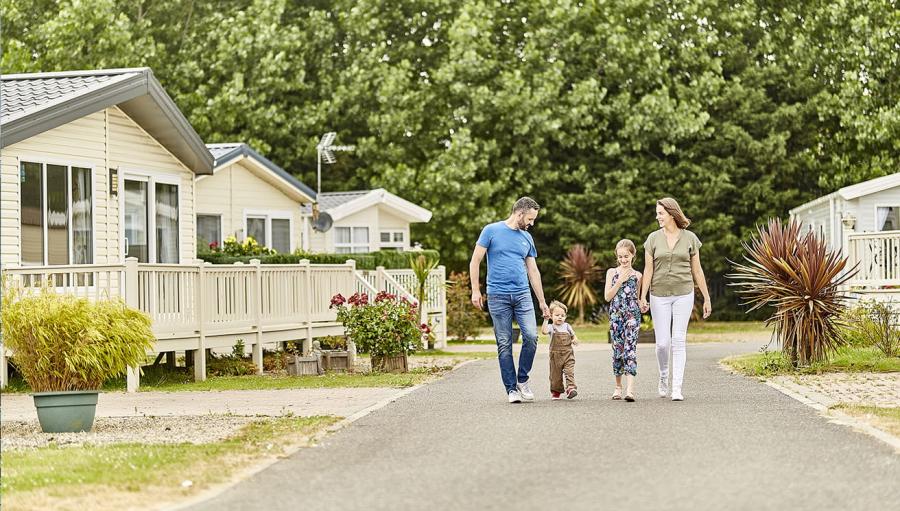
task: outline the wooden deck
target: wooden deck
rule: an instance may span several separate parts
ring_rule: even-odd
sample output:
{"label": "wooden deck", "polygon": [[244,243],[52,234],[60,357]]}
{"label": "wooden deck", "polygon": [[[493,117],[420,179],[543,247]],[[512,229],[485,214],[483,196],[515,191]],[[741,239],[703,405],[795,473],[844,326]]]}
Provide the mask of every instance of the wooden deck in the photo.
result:
{"label": "wooden deck", "polygon": [[[354,260],[341,265],[310,264],[307,260],[295,265],[263,265],[256,261],[250,264],[214,265],[207,263],[193,265],[139,264],[136,259],[128,259],[124,265],[86,265],[9,268],[3,273],[28,288],[38,289],[48,278],[57,291],[93,299],[122,297],[128,305],[143,311],[150,316],[156,341],[153,354],[181,351],[203,354],[206,349],[231,348],[239,339],[252,348],[253,361],[262,373],[262,345],[292,341],[303,341],[304,351],[309,351],[313,338],[344,334],[343,326],[336,321],[336,312],[330,308],[331,297],[338,293],[348,296],[356,292],[375,294],[381,289],[415,301],[413,296],[416,280],[411,270],[387,270],[357,271]],[[436,325],[437,347],[446,346],[445,268],[440,266],[429,275],[424,310]],[[0,384],[5,388],[7,381],[7,351],[0,345]],[[195,379],[206,379],[205,356],[194,356]],[[137,371],[130,370],[128,391],[136,391],[139,381]]]}

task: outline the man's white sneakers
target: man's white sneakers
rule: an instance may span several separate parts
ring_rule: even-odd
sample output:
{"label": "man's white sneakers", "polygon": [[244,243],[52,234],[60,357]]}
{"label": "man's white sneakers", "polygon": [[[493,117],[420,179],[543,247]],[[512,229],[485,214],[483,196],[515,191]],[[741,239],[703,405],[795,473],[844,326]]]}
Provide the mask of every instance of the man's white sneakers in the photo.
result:
{"label": "man's white sneakers", "polygon": [[683,401],[684,399],[680,388],[673,388],[671,397],[672,401]]}
{"label": "man's white sneakers", "polygon": [[522,400],[527,401],[525,402],[530,402],[534,401],[534,395],[530,388],[529,383],[525,382],[526,383],[521,383],[517,384],[517,388],[518,392],[521,396]]}
{"label": "man's white sneakers", "polygon": [[509,403],[521,403],[522,399],[519,392],[516,390],[510,390],[508,394],[508,397]]}

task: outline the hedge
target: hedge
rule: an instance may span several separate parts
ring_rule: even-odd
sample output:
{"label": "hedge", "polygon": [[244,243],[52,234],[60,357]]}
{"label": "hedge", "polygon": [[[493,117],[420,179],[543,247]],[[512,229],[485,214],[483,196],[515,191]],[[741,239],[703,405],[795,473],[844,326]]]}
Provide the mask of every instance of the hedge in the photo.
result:
{"label": "hedge", "polygon": [[410,268],[409,259],[411,255],[424,255],[430,258],[439,258],[439,252],[435,250],[423,250],[414,252],[386,251],[380,251],[368,253],[336,254],[308,253],[296,252],[292,254],[277,254],[265,256],[232,256],[221,253],[205,252],[198,253],[197,257],[202,260],[214,264],[232,264],[236,262],[248,263],[253,259],[259,259],[262,264],[296,264],[305,259],[314,264],[343,264],[350,259],[356,260],[356,269],[362,269],[373,270],[380,265],[388,269],[397,269]]}

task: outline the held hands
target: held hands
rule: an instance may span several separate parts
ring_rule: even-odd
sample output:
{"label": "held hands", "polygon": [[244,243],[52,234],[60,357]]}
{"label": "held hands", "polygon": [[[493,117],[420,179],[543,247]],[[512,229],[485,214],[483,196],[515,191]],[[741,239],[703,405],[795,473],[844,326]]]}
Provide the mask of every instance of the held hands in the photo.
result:
{"label": "held hands", "polygon": [[543,318],[550,318],[550,313],[548,305],[544,302],[542,300],[539,304],[540,308],[541,309]]}
{"label": "held hands", "polygon": [[642,313],[646,313],[648,312],[650,308],[649,303],[643,298],[639,300],[639,306]]}

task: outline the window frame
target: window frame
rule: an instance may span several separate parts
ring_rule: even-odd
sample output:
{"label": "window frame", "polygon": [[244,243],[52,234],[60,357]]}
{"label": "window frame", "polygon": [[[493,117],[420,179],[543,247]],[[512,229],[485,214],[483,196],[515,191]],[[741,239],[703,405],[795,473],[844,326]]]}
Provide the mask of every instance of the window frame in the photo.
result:
{"label": "window frame", "polygon": [[[68,264],[63,266],[76,266],[94,264],[97,254],[96,208],[97,208],[96,164],[82,160],[29,155],[24,155],[18,158],[18,175],[16,183],[19,201],[19,262],[23,266],[49,266],[49,237],[47,221],[47,209],[48,205],[46,172],[48,165],[62,166],[66,167],[67,177],[66,195],[67,205],[67,222]],[[22,248],[21,211],[22,207],[21,178],[24,163],[37,164],[41,166],[41,215],[43,252],[41,263],[26,263],[23,259]],[[72,196],[72,171],[75,167],[89,169],[91,180],[90,184],[91,198],[91,219],[90,223],[91,237],[91,261],[84,263],[73,263],[74,249],[74,226]]]}
{"label": "window frame", "polygon": [[[896,204],[876,203],[873,209],[873,232],[893,232],[891,231],[883,231],[879,229],[877,225],[874,225],[878,218],[878,210],[881,208],[892,208],[900,212],[900,204]],[[893,231],[900,230],[900,226],[895,226],[897,227]]]}
{"label": "window frame", "polygon": [[[220,249],[224,241],[223,230],[223,214],[219,213],[195,213],[195,231],[198,242],[201,239],[199,231],[199,223],[200,217],[214,217],[218,219],[218,231],[217,235],[218,239],[218,244]],[[208,244],[217,240],[207,240]]]}
{"label": "window frame", "polygon": [[[402,229],[393,229],[379,229],[379,249],[399,249],[404,250],[408,247],[407,242],[408,235],[406,230]],[[390,233],[390,241],[387,242],[381,241],[381,235]],[[403,235],[403,240],[397,242],[395,238],[397,234]]]}
{"label": "window frame", "polygon": [[[148,205],[154,208],[148,213],[147,224],[147,238],[149,259],[148,264],[180,264],[182,258],[181,251],[183,247],[183,233],[182,216],[184,204],[181,193],[183,187],[181,175],[171,175],[173,174],[119,166],[118,170],[119,190],[118,194],[119,208],[119,251],[121,259],[124,263],[127,256],[125,242],[125,180],[148,182],[147,197]],[[157,256],[156,229],[156,184],[176,185],[178,201],[177,255],[178,262],[173,263],[160,263]]]}
{"label": "window frame", "polygon": [[294,232],[295,232],[294,215],[292,211],[282,210],[273,210],[245,209],[243,212],[243,235],[242,239],[246,239],[248,235],[248,227],[247,222],[248,218],[265,218],[265,234],[267,242],[266,247],[272,248],[273,237],[272,236],[272,219],[283,220],[288,220],[289,224],[289,251],[286,253],[293,253],[296,247]]}
{"label": "window frame", "polygon": [[[368,235],[371,234],[371,230],[369,226],[357,226],[352,225],[348,226],[335,226],[332,238],[335,253],[367,253],[371,252],[371,246],[372,240]],[[365,245],[353,242],[355,229],[364,229],[367,231],[367,238],[368,240]],[[337,229],[350,229],[350,243],[341,243],[337,241]],[[343,252],[339,249],[345,249],[345,248],[350,250],[346,252]],[[355,249],[364,247],[364,250],[355,250]]]}

